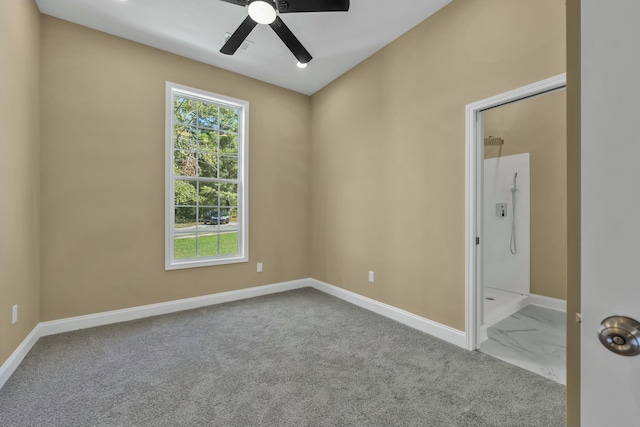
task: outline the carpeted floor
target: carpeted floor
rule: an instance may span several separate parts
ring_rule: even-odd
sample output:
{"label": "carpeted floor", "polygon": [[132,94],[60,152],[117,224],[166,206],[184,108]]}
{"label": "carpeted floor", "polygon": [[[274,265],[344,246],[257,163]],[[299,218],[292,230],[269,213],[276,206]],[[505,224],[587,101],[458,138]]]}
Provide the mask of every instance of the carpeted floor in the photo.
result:
{"label": "carpeted floor", "polygon": [[0,392],[0,426],[86,426],[95,425],[142,426],[462,426],[565,426],[565,388],[554,382],[481,353],[467,351],[309,288],[253,299],[42,338]]}

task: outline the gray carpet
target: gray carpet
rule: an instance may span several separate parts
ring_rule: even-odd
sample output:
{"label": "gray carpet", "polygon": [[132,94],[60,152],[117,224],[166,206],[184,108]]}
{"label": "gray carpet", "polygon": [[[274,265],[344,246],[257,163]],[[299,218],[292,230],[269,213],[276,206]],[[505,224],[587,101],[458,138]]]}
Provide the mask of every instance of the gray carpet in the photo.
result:
{"label": "gray carpet", "polygon": [[0,392],[0,426],[88,426],[92,425],[143,426],[507,426],[563,426],[565,422],[565,389],[561,385],[478,352],[469,352],[309,288],[253,299],[41,338]]}

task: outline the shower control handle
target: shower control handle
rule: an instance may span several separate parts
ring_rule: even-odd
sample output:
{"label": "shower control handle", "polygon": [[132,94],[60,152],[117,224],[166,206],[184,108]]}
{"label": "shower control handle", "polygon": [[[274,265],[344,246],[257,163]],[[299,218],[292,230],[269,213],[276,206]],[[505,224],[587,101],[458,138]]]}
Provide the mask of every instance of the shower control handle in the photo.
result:
{"label": "shower control handle", "polygon": [[640,354],[640,323],[632,318],[621,316],[612,316],[603,320],[598,329],[598,336],[601,343],[609,350],[619,355],[626,356],[636,356]]}
{"label": "shower control handle", "polygon": [[496,217],[501,218],[505,218],[507,215],[507,203],[496,203]]}

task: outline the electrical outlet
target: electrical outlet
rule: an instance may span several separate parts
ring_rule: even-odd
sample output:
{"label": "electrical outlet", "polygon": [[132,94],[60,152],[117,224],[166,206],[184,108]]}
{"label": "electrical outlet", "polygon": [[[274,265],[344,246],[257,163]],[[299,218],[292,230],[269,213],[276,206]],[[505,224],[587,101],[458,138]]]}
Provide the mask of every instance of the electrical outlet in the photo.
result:
{"label": "electrical outlet", "polygon": [[12,324],[13,324],[17,323],[18,319],[18,305],[14,305],[12,308]]}
{"label": "electrical outlet", "polygon": [[369,277],[368,279],[370,283],[374,283],[375,279],[374,273],[373,271],[369,271]]}
{"label": "electrical outlet", "polygon": [[258,263],[257,264],[257,272],[259,273],[263,272],[263,264],[264,263],[260,262]]}

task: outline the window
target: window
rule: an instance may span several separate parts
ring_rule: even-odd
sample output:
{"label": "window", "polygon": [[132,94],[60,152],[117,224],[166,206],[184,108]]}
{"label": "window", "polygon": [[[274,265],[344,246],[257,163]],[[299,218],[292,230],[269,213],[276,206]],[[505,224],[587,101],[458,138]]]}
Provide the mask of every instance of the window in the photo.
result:
{"label": "window", "polygon": [[248,102],[167,82],[166,153],[166,199],[165,270],[243,262],[248,261],[248,183],[247,158]]}

